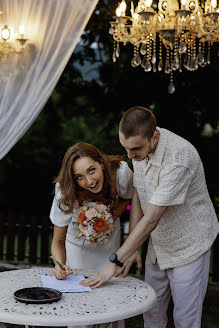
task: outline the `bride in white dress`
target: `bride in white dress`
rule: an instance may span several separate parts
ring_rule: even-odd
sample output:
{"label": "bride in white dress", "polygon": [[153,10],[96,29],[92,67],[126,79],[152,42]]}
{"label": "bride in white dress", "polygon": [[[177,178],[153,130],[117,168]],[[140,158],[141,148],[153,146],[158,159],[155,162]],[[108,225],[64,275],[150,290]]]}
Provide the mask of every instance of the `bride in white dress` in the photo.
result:
{"label": "bride in white dress", "polygon": [[[98,271],[107,264],[109,256],[120,247],[120,237],[121,237],[119,216],[124,211],[132,196],[133,190],[133,175],[132,171],[128,166],[120,157],[116,156],[103,155],[98,149],[91,145],[86,143],[81,142],[74,145],[68,149],[63,159],[61,168],[57,177],[54,181],[55,185],[55,194],[50,213],[50,218],[54,226],[53,238],[51,248],[52,255],[61,263],[64,265],[66,270],[61,270],[59,266],[55,265],[54,274],[57,279],[63,279],[69,274],[69,268],[77,268],[88,269]],[[84,201],[101,202],[106,205],[109,205],[114,221],[114,227],[107,243],[92,243],[86,240],[82,246],[84,237],[77,238],[78,232],[78,226],[71,222],[77,222],[77,211]],[[120,321],[118,325],[120,328],[124,327],[124,321]],[[77,326],[81,328],[90,326]]]}

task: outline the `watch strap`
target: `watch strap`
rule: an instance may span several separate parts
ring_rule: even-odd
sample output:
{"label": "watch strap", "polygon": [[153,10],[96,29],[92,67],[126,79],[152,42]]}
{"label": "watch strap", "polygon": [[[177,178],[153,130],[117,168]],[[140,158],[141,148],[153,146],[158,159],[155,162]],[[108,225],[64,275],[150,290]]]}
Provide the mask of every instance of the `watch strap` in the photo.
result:
{"label": "watch strap", "polygon": [[118,260],[117,255],[116,253],[112,253],[110,257],[109,258],[109,262],[110,260],[113,264],[114,263],[120,267],[124,266],[123,265],[123,263]]}

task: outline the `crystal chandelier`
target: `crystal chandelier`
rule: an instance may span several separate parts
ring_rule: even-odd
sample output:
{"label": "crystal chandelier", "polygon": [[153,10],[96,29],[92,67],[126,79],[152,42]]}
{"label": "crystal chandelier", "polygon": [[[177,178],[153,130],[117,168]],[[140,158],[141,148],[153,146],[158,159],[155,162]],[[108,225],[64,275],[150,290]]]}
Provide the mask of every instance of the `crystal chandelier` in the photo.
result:
{"label": "crystal chandelier", "polygon": [[201,7],[198,0],[181,0],[181,5],[179,6],[178,0],[161,0],[157,3],[152,4],[152,0],[139,0],[135,8],[132,0],[130,10],[130,16],[126,15],[127,6],[125,0],[121,0],[116,11],[116,16],[113,17],[114,21],[110,22],[110,28],[109,33],[113,35],[114,42],[113,59],[114,63],[119,56],[120,52],[120,43],[126,44],[131,43],[134,47],[134,54],[131,63],[133,67],[141,66],[145,72],[155,71],[163,71],[170,76],[170,82],[168,88],[170,94],[174,93],[175,89],[173,78],[173,72],[176,71],[182,72],[183,68],[193,72],[200,67],[204,67],[210,63],[210,51],[211,47],[214,43],[219,41],[219,9],[217,9],[217,0],[207,0]]}

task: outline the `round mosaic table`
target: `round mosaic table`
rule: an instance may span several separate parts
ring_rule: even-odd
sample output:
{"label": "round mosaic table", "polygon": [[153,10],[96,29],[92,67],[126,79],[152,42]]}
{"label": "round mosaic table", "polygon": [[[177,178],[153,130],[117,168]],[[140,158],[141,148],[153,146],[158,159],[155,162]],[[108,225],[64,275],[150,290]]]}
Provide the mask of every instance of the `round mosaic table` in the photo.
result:
{"label": "round mosaic table", "polygon": [[[93,327],[107,327],[107,323],[136,316],[150,309],[156,303],[156,295],[153,289],[146,283],[138,279],[132,277],[120,278],[121,277],[113,278],[99,289],[95,289],[91,292],[81,293],[62,293],[62,297],[59,301],[49,304],[26,304],[15,300],[14,295],[15,291],[22,288],[35,287],[42,286],[40,275],[53,275],[52,269],[48,268],[36,268],[32,269],[27,269],[8,271],[0,273],[0,322],[6,323],[35,326],[60,326],[93,325]],[[95,273],[91,271],[74,269],[72,274],[89,276]]]}

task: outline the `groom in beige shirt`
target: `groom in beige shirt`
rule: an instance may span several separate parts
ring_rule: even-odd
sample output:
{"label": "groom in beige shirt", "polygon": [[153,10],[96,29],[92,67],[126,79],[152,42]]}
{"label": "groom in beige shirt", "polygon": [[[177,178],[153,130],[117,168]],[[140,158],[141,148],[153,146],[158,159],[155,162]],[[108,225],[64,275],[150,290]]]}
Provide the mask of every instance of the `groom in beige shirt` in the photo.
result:
{"label": "groom in beige shirt", "polygon": [[208,283],[210,256],[210,249],[219,231],[218,220],[208,193],[202,162],[196,149],[186,140],[168,130],[157,127],[156,118],[150,110],[137,106],[128,110],[122,117],[119,127],[119,134],[120,142],[127,152],[129,158],[133,159],[134,177],[134,193],[132,201],[130,220],[130,235],[122,246],[110,257],[110,261],[104,269],[96,275],[82,282],[97,288],[110,279],[113,275],[123,271],[127,274],[132,261],[135,257],[136,251],[150,234],[145,270],[145,280],[155,289],[157,296],[157,303],[152,309],[144,314],[145,328],[165,328],[167,324],[166,310],[171,296],[174,304],[174,323],[176,328],[200,328],[203,303]]}

